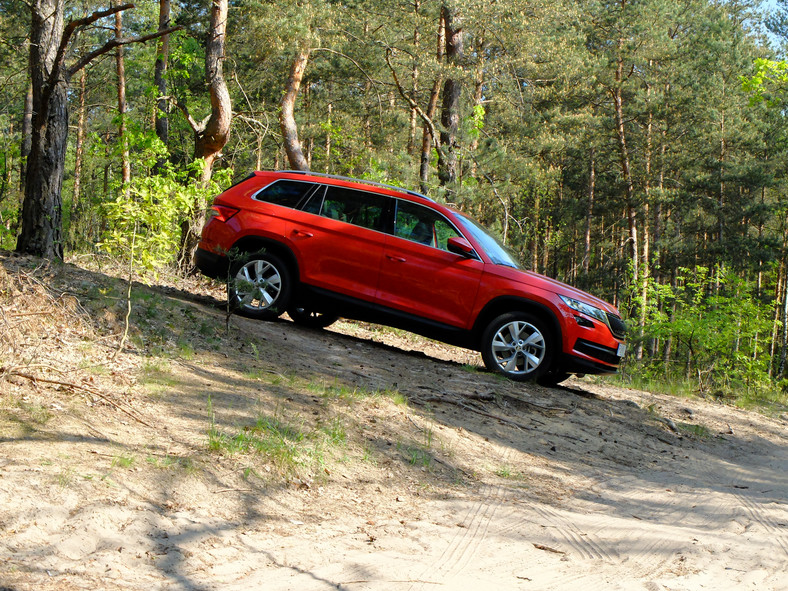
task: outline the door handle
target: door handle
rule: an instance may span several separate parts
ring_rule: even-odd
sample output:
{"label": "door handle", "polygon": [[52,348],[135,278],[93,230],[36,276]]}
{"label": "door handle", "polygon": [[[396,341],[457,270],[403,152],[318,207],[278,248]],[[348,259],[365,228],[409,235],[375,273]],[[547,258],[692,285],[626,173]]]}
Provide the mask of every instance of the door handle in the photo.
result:
{"label": "door handle", "polygon": [[299,237],[309,238],[314,236],[312,233],[299,230],[294,230],[292,235]]}
{"label": "door handle", "polygon": [[392,255],[386,255],[388,259],[389,259],[395,262],[402,262],[400,263],[406,262],[407,259],[403,257]]}

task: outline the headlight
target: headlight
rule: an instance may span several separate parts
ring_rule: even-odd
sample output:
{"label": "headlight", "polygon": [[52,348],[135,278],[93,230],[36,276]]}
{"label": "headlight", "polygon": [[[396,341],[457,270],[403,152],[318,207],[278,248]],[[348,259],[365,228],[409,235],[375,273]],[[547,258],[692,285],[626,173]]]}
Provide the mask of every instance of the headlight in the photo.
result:
{"label": "headlight", "polygon": [[561,300],[570,308],[576,311],[598,320],[607,326],[608,322],[607,315],[605,311],[589,304],[566,296],[560,295]]}

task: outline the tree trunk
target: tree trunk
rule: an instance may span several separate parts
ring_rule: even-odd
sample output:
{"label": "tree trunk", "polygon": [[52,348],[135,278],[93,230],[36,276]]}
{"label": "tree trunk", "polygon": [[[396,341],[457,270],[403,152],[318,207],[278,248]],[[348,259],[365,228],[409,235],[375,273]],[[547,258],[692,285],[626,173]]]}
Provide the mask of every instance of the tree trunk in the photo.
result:
{"label": "tree trunk", "polygon": [[788,273],[786,276],[783,286],[784,290],[782,296],[782,329],[780,355],[777,376],[779,378],[785,377],[786,373],[786,363],[788,359]]}
{"label": "tree trunk", "polygon": [[591,147],[589,153],[589,178],[588,199],[584,237],[584,253],[582,263],[583,273],[587,279],[590,267],[591,249],[591,235],[592,223],[594,212],[594,207],[596,183],[596,157],[595,148]]}
{"label": "tree trunk", "polygon": [[[121,144],[122,176],[123,191],[128,199],[129,194],[129,186],[131,179],[131,168],[127,134],[126,131],[126,85],[125,70],[124,49],[122,45],[119,45],[116,50],[116,64],[119,128],[119,137]],[[118,40],[122,39],[122,12],[115,12],[115,39]]]}
{"label": "tree trunk", "polygon": [[61,194],[68,127],[67,93],[68,89],[68,72],[57,63],[58,50],[64,31],[64,0],[36,0],[31,7],[30,64],[33,100],[31,146],[27,164],[21,231],[17,243],[17,251],[50,259],[63,259],[62,226],[62,199]]}
{"label": "tree trunk", "polygon": [[[415,151],[416,133],[417,121],[419,116],[415,108],[411,108],[409,115],[409,128],[407,148],[408,154],[413,155]],[[418,59],[414,57],[411,78],[412,83],[411,88],[412,95],[415,101],[418,92],[419,72]],[[418,22],[414,29],[413,38],[414,54],[418,56],[420,49],[420,32]],[[413,6],[416,19],[418,19],[420,10],[421,0],[414,0]]]}
{"label": "tree trunk", "polygon": [[291,168],[295,170],[309,171],[309,166],[302,149],[298,136],[297,126],[294,115],[294,106],[304,75],[310,53],[308,49],[303,49],[298,52],[293,60],[284,95],[281,102],[280,125],[283,137],[284,146]]}
{"label": "tree trunk", "polygon": [[[427,193],[429,176],[431,154],[433,146],[433,142],[429,126],[425,123],[423,127],[419,177],[420,179],[420,189],[423,193]],[[440,74],[436,74],[436,77],[432,87],[426,115],[429,120],[434,120],[440,91],[441,81]],[[445,52],[446,34],[444,13],[442,9],[440,16],[438,27],[436,59],[439,64],[442,60]]]}
{"label": "tree trunk", "polygon": [[330,101],[327,106],[327,128],[325,148],[325,172],[327,175],[330,171],[331,149],[331,129],[332,119],[331,119],[333,107]]}
{"label": "tree trunk", "polygon": [[[213,164],[228,141],[232,119],[232,108],[229,92],[223,74],[223,66],[228,8],[228,0],[213,0],[206,45],[205,68],[206,81],[209,90],[211,106],[211,114],[199,125],[193,125],[195,139],[194,158],[204,160],[200,181],[204,186],[210,182]],[[190,218],[181,223],[181,247],[179,255],[179,265],[183,271],[193,272],[192,258],[198,244],[204,223],[207,204],[200,197],[193,207]]]}
{"label": "tree trunk", "polygon": [[79,106],[75,155],[74,178],[74,183],[72,205],[71,209],[72,213],[71,219],[72,225],[78,214],[81,193],[82,168],[84,152],[84,143],[86,131],[86,74],[84,69],[80,74],[79,97]]}
{"label": "tree trunk", "polygon": [[[166,74],[168,66],[169,46],[169,34],[164,34],[159,39],[154,70],[154,80],[159,96],[155,120],[155,130],[157,136],[165,146],[169,146],[169,102],[164,98],[167,94]],[[164,31],[169,27],[171,6],[170,0],[160,0],[159,9],[159,31]],[[160,159],[155,166],[154,172],[159,172],[165,163],[166,159]]]}
{"label": "tree trunk", "polygon": [[24,195],[26,176],[27,162],[31,149],[32,140],[33,94],[32,84],[29,84],[25,98],[23,118],[22,121],[22,140],[20,156],[20,192]]}
{"label": "tree trunk", "polygon": [[[462,83],[452,75],[444,81],[441,123],[443,128],[441,132],[441,145],[444,151],[443,165],[439,171],[439,178],[442,186],[450,186],[457,182],[458,174],[458,161],[457,157],[458,143],[458,136],[460,125],[460,103]],[[444,4],[442,9],[445,15],[446,39],[446,55],[447,63],[451,66],[460,65],[464,53],[462,20],[456,8]]]}
{"label": "tree trunk", "polygon": [[211,180],[213,164],[228,141],[232,117],[232,108],[229,92],[223,74],[223,66],[228,8],[228,0],[213,0],[207,41],[205,62],[206,80],[209,89],[211,106],[211,114],[195,133],[195,158],[202,158],[204,163],[201,181],[205,183]]}
{"label": "tree trunk", "polygon": [[[633,283],[637,284],[639,276],[638,272],[639,262],[639,248],[635,205],[634,200],[634,184],[631,171],[630,158],[626,138],[626,131],[624,122],[622,85],[623,81],[623,59],[619,54],[615,75],[615,85],[610,91],[613,99],[615,115],[615,122],[620,156],[620,160],[626,195],[626,216],[628,224],[630,258],[633,269]],[[619,40],[619,52],[623,45],[623,40]]]}

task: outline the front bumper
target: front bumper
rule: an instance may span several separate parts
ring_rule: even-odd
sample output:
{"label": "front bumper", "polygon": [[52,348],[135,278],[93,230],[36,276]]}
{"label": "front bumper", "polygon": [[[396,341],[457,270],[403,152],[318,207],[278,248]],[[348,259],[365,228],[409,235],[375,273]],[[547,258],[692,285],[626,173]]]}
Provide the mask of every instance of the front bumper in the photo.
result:
{"label": "front bumper", "polygon": [[615,373],[623,358],[618,355],[619,349],[615,349],[580,338],[578,338],[573,347],[571,354],[564,354],[562,368],[569,373],[602,375]]}

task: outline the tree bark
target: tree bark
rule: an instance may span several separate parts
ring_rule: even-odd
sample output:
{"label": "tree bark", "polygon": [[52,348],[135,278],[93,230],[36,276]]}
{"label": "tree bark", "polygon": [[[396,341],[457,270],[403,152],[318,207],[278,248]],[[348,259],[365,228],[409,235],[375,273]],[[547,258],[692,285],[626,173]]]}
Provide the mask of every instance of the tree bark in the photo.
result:
{"label": "tree bark", "polygon": [[[154,67],[154,80],[159,94],[155,119],[155,130],[157,136],[165,146],[169,146],[169,104],[165,97],[167,93],[166,75],[168,66],[169,48],[169,34],[164,34],[159,39],[156,59]],[[170,26],[171,0],[160,0],[159,7],[159,31],[164,31]],[[166,159],[161,159],[156,162],[154,172],[158,173],[165,164]]]}
{"label": "tree bark", "polygon": [[72,213],[71,217],[72,225],[79,211],[79,205],[81,194],[82,169],[84,150],[84,143],[86,131],[86,75],[85,70],[80,71],[79,92],[79,105],[75,154],[74,179],[74,183],[72,205],[71,209]]}
{"label": "tree bark", "polygon": [[594,211],[596,183],[596,155],[595,148],[591,147],[589,151],[589,175],[588,202],[586,212],[584,239],[584,253],[582,263],[583,272],[587,280],[590,268],[591,248],[591,233]]}
{"label": "tree bark", "polygon": [[[411,108],[409,115],[409,128],[407,148],[408,154],[413,155],[415,151],[416,133],[417,121],[419,117],[416,109]],[[418,92],[419,74],[419,70],[418,59],[414,57],[411,78],[412,83],[411,88],[411,95],[415,100]],[[420,35],[419,24],[417,23],[414,29],[413,37],[414,53],[418,55],[420,48]],[[414,0],[413,6],[415,15],[418,20],[419,17],[421,0]]]}
{"label": "tree bark", "polygon": [[[441,120],[442,128],[441,135],[441,145],[444,152],[443,165],[439,171],[439,178],[442,186],[450,186],[457,182],[458,174],[458,161],[457,157],[458,143],[458,136],[460,125],[460,102],[462,86],[462,82],[454,76],[450,76],[444,81]],[[462,20],[456,8],[444,4],[442,9],[444,13],[446,32],[446,55],[447,63],[452,66],[460,66],[464,53]]]}
{"label": "tree bark", "polygon": [[[623,108],[623,57],[619,54],[617,61],[615,75],[615,86],[610,90],[614,105],[616,130],[619,147],[620,161],[626,196],[626,215],[628,223],[630,260],[633,268],[633,283],[637,284],[639,276],[638,270],[639,264],[639,247],[636,212],[634,200],[634,183],[631,171],[630,156],[627,144]],[[622,51],[623,40],[619,40],[619,51]]]}
{"label": "tree bark", "polygon": [[24,195],[26,177],[27,161],[31,150],[32,140],[32,129],[33,91],[31,82],[28,86],[25,98],[23,118],[22,121],[22,141],[20,155],[20,192]]}
{"label": "tree bark", "polygon": [[[129,195],[129,186],[131,179],[131,168],[127,134],[126,131],[126,113],[127,109],[126,100],[126,85],[124,51],[123,45],[119,45],[116,50],[116,64],[117,86],[118,106],[119,128],[119,138],[121,145],[122,177],[123,189],[127,199]],[[122,21],[122,12],[115,12],[115,40],[121,40],[123,28]]]}
{"label": "tree bark", "polygon": [[213,0],[206,49],[205,67],[207,84],[209,89],[211,105],[211,114],[196,133],[195,157],[204,159],[202,181],[206,183],[211,179],[213,164],[228,141],[232,117],[232,110],[229,92],[223,74],[223,66],[228,8],[228,0]]}
{"label": "tree bark", "polygon": [[50,259],[63,259],[62,226],[62,199],[61,195],[68,128],[68,112],[67,107],[68,73],[58,62],[59,47],[64,33],[64,0],[36,0],[31,6],[30,62],[33,101],[32,106],[32,120],[31,149],[28,158],[25,185],[25,197],[22,210],[22,227],[17,243],[17,251]]}
{"label": "tree bark", "polygon": [[[427,193],[429,176],[431,151],[433,147],[433,132],[425,120],[422,135],[422,143],[420,159],[420,169],[419,173],[420,183],[420,189],[423,193]],[[431,90],[426,116],[429,121],[433,121],[436,113],[438,100],[440,92],[441,80],[440,74],[437,74]],[[439,64],[443,59],[445,51],[446,35],[444,12],[441,11],[438,27],[437,41],[436,60]]]}
{"label": "tree bark", "polygon": [[294,115],[294,107],[308,61],[310,52],[307,48],[298,51],[293,60],[284,95],[281,102],[280,123],[285,151],[291,168],[295,170],[301,170],[306,171],[310,170],[309,165],[304,155],[298,135],[297,126]]}
{"label": "tree bark", "polygon": [[[228,0],[213,0],[206,44],[205,73],[210,96],[211,114],[199,125],[189,118],[193,128],[195,140],[194,158],[203,160],[200,182],[206,186],[211,178],[213,165],[228,141],[232,119],[232,107],[228,88],[223,75],[223,66],[228,8]],[[203,228],[207,203],[201,198],[194,204],[190,217],[181,224],[181,246],[178,263],[182,270],[189,272],[194,270],[192,260]]]}

